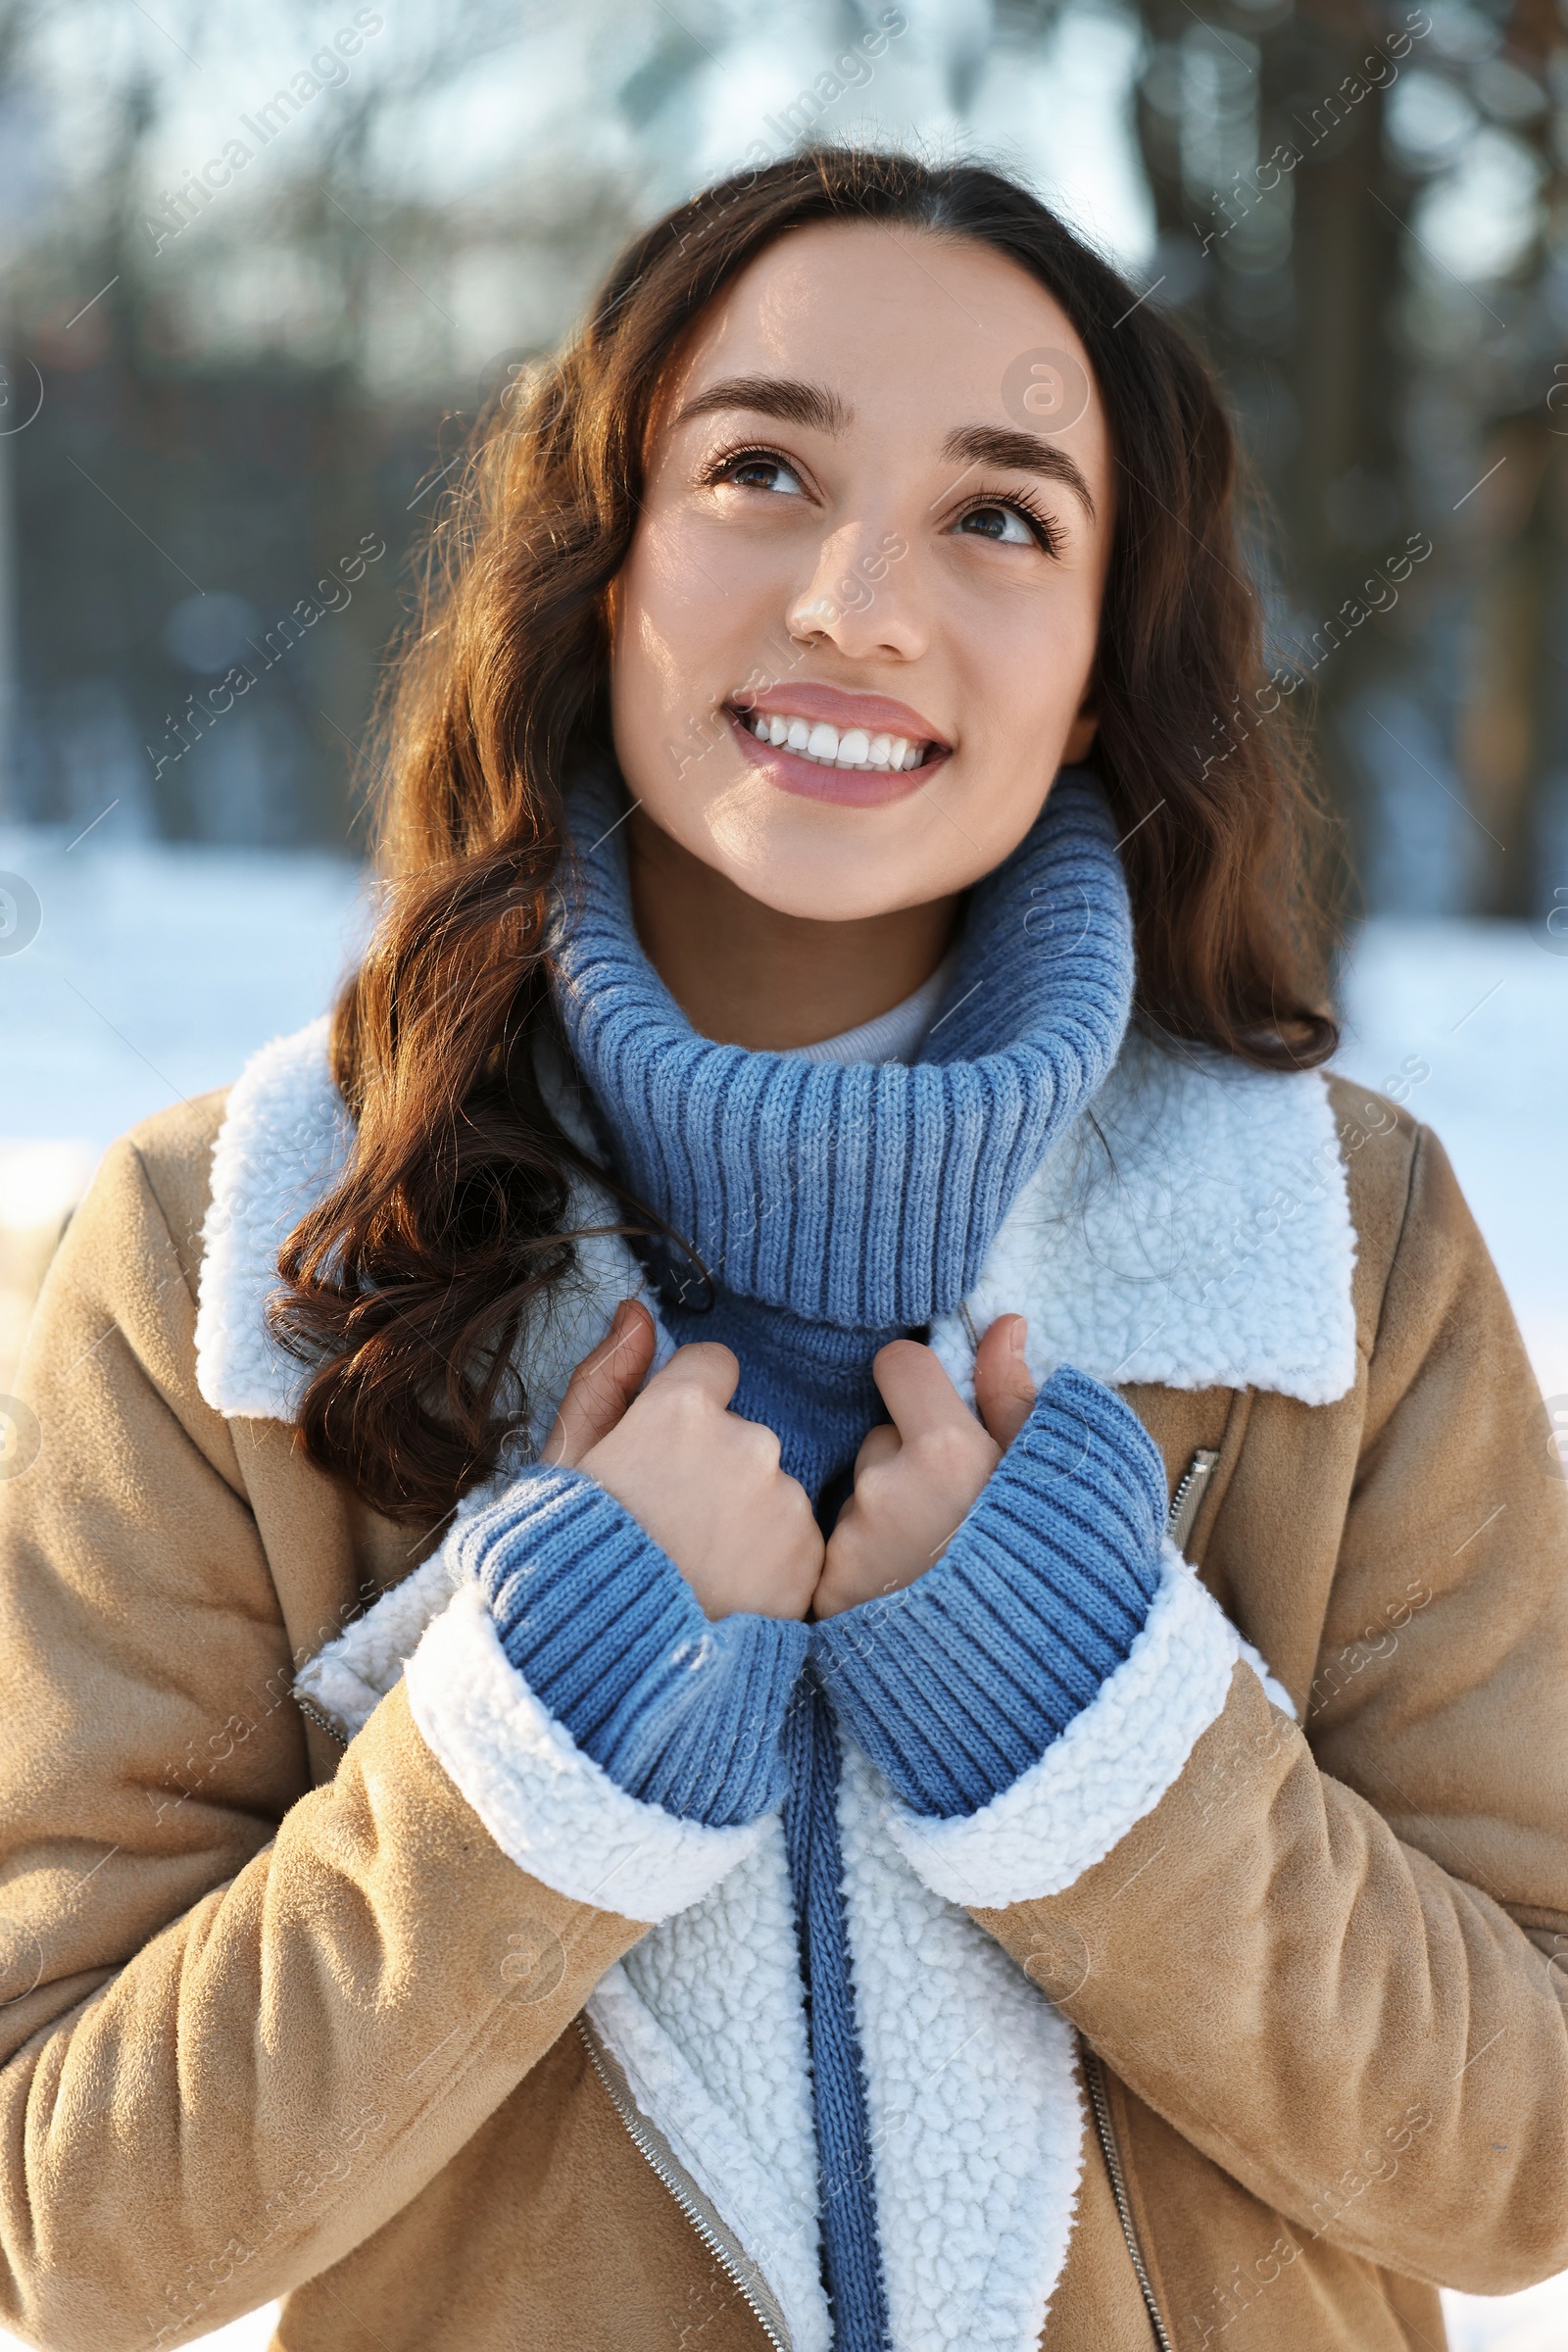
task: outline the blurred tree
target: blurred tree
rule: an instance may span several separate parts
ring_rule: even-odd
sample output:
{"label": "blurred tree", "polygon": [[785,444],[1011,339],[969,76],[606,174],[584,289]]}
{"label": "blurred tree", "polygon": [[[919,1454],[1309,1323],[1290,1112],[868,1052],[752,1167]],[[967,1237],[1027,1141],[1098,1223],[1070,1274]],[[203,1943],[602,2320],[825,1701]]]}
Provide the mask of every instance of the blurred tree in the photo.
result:
{"label": "blurred tree", "polygon": [[[559,333],[587,272],[629,226],[630,211],[583,182],[539,208],[507,188],[444,202],[398,154],[398,132],[519,42],[518,13],[481,3],[434,11],[391,52],[376,11],[344,12],[355,69],[322,43],[320,11],[298,4],[276,10],[239,103],[201,129],[208,159],[171,173],[172,129],[194,76],[237,32],[233,12],[170,21],[172,50],[126,45],[107,57],[92,171],[63,177],[48,216],[7,273],[24,365],[40,368],[49,395],[17,462],[25,725],[0,790],[20,811],[77,827],[102,816],[214,840],[337,842],[359,834],[352,765],[385,647],[399,621],[404,558],[440,493],[437,478],[499,368]],[[508,240],[547,254],[562,293],[535,335],[509,350],[466,348],[450,307],[452,281],[484,246]],[[52,67],[36,18],[18,103],[45,108]],[[97,11],[68,2],[50,22],[50,39],[86,38]]]}
{"label": "blurred tree", "polygon": [[16,437],[32,421],[36,387],[19,352],[9,309],[10,277],[33,221],[39,196],[35,160],[18,91],[18,56],[31,13],[26,0],[0,0],[0,812],[4,812],[7,779],[14,773],[20,729],[22,665],[18,610],[18,558],[14,481]]}

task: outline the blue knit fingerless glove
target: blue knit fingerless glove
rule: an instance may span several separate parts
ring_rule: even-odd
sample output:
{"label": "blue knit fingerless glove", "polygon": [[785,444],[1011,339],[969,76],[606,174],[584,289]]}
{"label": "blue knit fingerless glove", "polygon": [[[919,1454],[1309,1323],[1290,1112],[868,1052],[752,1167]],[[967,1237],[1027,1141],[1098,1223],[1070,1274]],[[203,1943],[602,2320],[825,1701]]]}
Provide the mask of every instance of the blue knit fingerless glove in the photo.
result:
{"label": "blue knit fingerless glove", "polygon": [[788,1701],[808,1653],[808,1632],[803,1623],[738,1612],[710,1624],[677,1567],[608,1492],[579,1471],[538,1466],[520,1476],[501,1501],[474,1515],[456,1535],[459,1561],[482,1586],[504,1651],[537,1697],[582,1749],[627,1792],[678,1816],[723,1827],[746,1823],[781,1801],[786,1782],[781,1742]]}
{"label": "blue knit fingerless glove", "polygon": [[1016,1781],[1061,1734],[1129,1654],[1156,1592],[1167,1499],[1162,1458],[1137,1417],[1108,1388],[1067,1366],[1044,1386],[1022,1429],[936,1566],[904,1591],[843,1612],[811,1628],[811,1651],[833,1702],[854,1738],[912,1809],[949,1818],[975,1811]]}

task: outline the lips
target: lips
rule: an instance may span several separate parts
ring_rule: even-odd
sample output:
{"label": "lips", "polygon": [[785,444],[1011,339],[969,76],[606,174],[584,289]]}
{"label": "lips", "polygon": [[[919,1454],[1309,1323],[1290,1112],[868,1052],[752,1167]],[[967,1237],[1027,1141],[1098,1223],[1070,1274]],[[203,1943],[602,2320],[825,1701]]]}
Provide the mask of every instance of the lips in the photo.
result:
{"label": "lips", "polygon": [[[890,763],[846,763],[760,739],[754,732],[755,716],[727,707],[725,714],[735,740],[750,763],[759,768],[769,783],[794,796],[850,807],[874,807],[903,799],[925,789],[937,761],[948,755],[929,752],[916,765],[896,767]],[[875,749],[861,729],[860,740]],[[814,729],[832,723],[816,721]]]}
{"label": "lips", "polygon": [[895,698],[803,681],[739,691],[723,708],[731,732],[747,758],[775,786],[794,795],[844,806],[872,807],[902,799],[925,787],[936,765],[951,756],[952,748],[918,710]]}
{"label": "lips", "polygon": [[913,743],[930,744],[944,754],[952,748],[925,717],[906,703],[873,692],[853,692],[824,684],[802,681],[794,684],[779,683],[754,692],[744,691],[732,698],[730,707],[741,711],[827,722],[843,733],[859,727],[872,737],[882,732]]}

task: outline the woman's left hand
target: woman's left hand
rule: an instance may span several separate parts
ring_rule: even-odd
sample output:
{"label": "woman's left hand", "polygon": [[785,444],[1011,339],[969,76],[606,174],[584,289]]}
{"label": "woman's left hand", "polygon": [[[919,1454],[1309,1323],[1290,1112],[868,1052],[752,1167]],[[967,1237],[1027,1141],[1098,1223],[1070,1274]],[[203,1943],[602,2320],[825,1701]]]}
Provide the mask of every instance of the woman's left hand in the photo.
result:
{"label": "woman's left hand", "polygon": [[1031,1410],[1036,1392],[1024,1358],[1025,1319],[1010,1313],[991,1323],[976,1353],[975,1388],[979,1418],[966,1407],[931,1348],[909,1341],[891,1342],[874,1359],[873,1375],[892,1419],[869,1432],[857,1456],[854,1491],[837,1516],[811,1609],[817,1620],[914,1583],[941,1556]]}

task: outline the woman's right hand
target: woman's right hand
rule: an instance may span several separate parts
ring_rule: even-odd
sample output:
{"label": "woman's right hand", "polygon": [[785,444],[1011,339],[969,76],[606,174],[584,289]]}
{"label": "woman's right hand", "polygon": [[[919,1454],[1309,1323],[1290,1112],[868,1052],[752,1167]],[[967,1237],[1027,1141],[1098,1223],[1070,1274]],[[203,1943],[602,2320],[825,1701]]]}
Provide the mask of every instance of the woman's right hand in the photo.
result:
{"label": "woman's right hand", "polygon": [[653,1318],[639,1302],[622,1300],[604,1343],[574,1370],[541,1459],[579,1469],[605,1488],[675,1563],[710,1621],[739,1611],[804,1620],[821,1572],[825,1546],[805,1489],[781,1470],[779,1444],[773,1432],[727,1410],[740,1375],[730,1348],[710,1342],[685,1346],[643,1387],[656,1346]]}

